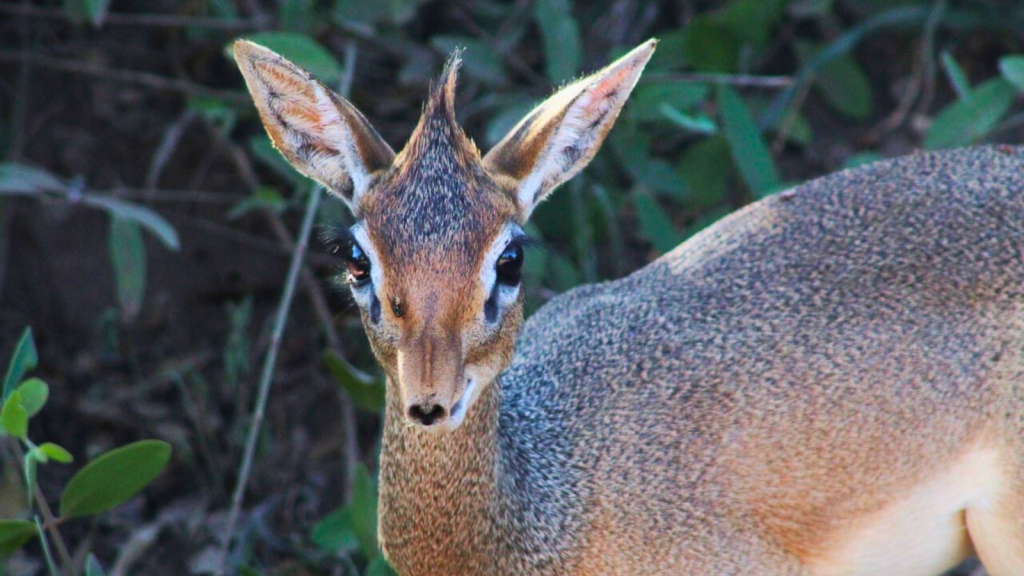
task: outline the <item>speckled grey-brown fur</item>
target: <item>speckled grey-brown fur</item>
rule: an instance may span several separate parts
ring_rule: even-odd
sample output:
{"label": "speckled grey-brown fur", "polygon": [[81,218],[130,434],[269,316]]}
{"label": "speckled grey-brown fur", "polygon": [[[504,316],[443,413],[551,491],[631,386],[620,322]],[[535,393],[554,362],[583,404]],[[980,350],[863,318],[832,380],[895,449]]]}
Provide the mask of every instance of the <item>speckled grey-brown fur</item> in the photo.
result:
{"label": "speckled grey-brown fur", "polygon": [[[802,561],[845,524],[893,500],[987,433],[1021,452],[1024,418],[1022,305],[1024,298],[1024,149],[1000,147],[918,154],[824,177],[742,209],[645,268],[621,280],[578,288],[549,302],[524,324],[512,365],[477,404],[461,428],[441,438],[409,432],[391,395],[382,466],[382,532],[385,547],[403,575],[442,574],[669,574],[806,574]],[[1016,461],[1014,488],[1024,488],[1024,465]]]}
{"label": "speckled grey-brown fur", "polygon": [[[1024,575],[1024,148],[1001,147],[919,154],[822,178],[740,210],[629,278],[574,290],[551,301],[522,326],[522,291],[489,321],[485,311],[491,288],[480,279],[487,250],[509,226],[526,220],[538,195],[528,175],[542,174],[541,196],[580,168],[597,149],[656,44],[649,40],[603,71],[563,89],[484,158],[457,125],[454,108],[456,58],[449,62],[408,145],[396,157],[354,108],[277,54],[244,41],[234,44],[237,58],[272,140],[293,163],[346,199],[368,236],[381,282],[360,288],[367,334],[389,381],[380,471],[380,544],[402,576],[455,575],[533,576],[684,575],[826,576],[939,571],[969,551],[964,525],[992,576]],[[410,402],[455,401],[467,387],[467,370],[488,379],[460,425],[437,433],[412,424],[404,415]],[[574,109],[573,122],[598,122],[562,129],[578,90],[587,90],[585,106]]]}

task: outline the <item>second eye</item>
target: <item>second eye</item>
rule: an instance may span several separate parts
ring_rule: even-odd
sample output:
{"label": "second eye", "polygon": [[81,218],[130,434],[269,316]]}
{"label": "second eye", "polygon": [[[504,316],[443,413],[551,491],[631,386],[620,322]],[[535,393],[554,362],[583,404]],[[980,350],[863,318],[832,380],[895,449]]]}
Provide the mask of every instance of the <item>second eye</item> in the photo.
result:
{"label": "second eye", "polygon": [[352,242],[346,252],[346,259],[348,271],[352,282],[356,285],[362,285],[369,281],[371,267],[370,262],[363,250],[357,243]]}
{"label": "second eye", "polygon": [[512,241],[502,252],[497,261],[496,267],[497,279],[500,283],[511,286],[518,285],[521,279],[521,274],[524,257],[522,247],[518,242]]}

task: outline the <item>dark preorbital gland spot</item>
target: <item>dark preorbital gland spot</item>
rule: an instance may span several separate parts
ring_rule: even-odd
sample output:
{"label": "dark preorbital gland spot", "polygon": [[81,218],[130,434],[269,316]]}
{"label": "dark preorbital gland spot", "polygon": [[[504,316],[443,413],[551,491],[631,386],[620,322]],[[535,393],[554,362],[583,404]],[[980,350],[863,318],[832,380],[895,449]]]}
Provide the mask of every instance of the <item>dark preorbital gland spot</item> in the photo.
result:
{"label": "dark preorbital gland spot", "polygon": [[485,319],[488,323],[492,323],[496,322],[498,313],[498,305],[497,301],[498,297],[498,286],[496,282],[484,306]]}
{"label": "dark preorbital gland spot", "polygon": [[372,298],[370,309],[370,318],[372,323],[377,324],[380,322],[381,314],[381,305],[380,301],[375,293]]}

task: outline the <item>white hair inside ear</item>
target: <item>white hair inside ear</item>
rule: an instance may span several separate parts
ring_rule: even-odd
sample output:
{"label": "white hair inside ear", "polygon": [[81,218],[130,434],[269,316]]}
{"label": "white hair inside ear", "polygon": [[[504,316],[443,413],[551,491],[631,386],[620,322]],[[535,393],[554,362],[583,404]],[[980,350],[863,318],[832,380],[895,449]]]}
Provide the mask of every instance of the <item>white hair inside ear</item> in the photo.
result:
{"label": "white hair inside ear", "polygon": [[531,112],[502,139],[483,159],[486,168],[513,180],[521,213],[521,221],[525,222],[536,206],[559,185],[568,180],[588,164],[600,147],[654,51],[657,40],[649,40],[602,70],[574,82],[558,91]]}

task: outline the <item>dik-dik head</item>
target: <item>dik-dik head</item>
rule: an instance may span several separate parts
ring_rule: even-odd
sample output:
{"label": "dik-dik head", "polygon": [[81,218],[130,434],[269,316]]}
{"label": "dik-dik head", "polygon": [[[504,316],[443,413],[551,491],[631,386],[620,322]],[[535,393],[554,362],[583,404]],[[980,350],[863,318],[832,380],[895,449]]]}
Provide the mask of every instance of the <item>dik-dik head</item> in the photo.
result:
{"label": "dik-dik head", "polygon": [[459,56],[454,54],[431,92],[417,127],[403,150],[396,155],[354,106],[288,60],[256,44],[241,40],[234,44],[235,56],[272,142],[297,169],[325,186],[347,204],[357,220],[344,244],[349,283],[377,359],[396,386],[406,415],[412,423],[435,430],[457,429],[480,394],[510,362],[523,315],[521,277],[526,239],[522,228],[537,204],[589,162],[606,136],[653,51],[656,42],[648,41],[602,71],[564,87],[528,115],[484,157],[457,124],[454,105]]}

